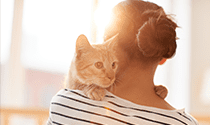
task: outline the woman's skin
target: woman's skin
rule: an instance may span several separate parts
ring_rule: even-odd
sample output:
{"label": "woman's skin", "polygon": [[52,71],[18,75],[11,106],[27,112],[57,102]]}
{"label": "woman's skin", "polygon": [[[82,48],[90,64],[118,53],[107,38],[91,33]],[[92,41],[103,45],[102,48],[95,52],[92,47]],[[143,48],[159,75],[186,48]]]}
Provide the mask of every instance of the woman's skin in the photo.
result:
{"label": "woman's skin", "polygon": [[125,51],[123,54],[123,52],[118,46],[118,50],[116,50],[116,51],[121,53],[119,59],[119,71],[116,76],[117,80],[116,81],[116,85],[113,90],[114,91],[108,90],[110,92],[119,97],[127,100],[140,105],[148,106],[153,107],[170,110],[174,110],[176,108],[174,108],[163,99],[161,98],[155,93],[154,88],[154,84],[153,80],[156,69],[159,64],[163,64],[166,60],[167,59],[163,59],[154,63],[146,64],[146,63],[143,65],[139,64],[139,61],[132,60],[132,61],[127,58]]}

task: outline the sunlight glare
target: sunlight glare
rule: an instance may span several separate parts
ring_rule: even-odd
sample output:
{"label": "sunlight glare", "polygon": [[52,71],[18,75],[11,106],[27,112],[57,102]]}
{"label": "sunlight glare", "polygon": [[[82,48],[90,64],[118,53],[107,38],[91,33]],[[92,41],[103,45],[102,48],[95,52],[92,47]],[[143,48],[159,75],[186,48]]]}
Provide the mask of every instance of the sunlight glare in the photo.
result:
{"label": "sunlight glare", "polygon": [[94,19],[96,24],[98,33],[97,35],[98,39],[97,39],[96,43],[102,43],[103,41],[103,36],[106,25],[109,23],[111,16],[110,17],[111,12],[111,8],[109,5],[106,9],[105,6],[102,7],[97,9],[95,13]]}
{"label": "sunlight glare", "polygon": [[108,8],[104,9],[106,8],[100,8],[96,10],[94,19],[96,23],[97,27],[102,28],[106,26],[110,20],[111,8],[106,9]]}
{"label": "sunlight glare", "polygon": [[121,1],[123,0],[115,0],[113,1],[99,1],[98,8],[95,12],[94,16],[94,20],[97,27],[97,38],[96,43],[101,43],[103,42],[103,38],[104,32],[106,25],[108,25],[108,24],[111,19],[111,15],[112,9],[115,5]]}

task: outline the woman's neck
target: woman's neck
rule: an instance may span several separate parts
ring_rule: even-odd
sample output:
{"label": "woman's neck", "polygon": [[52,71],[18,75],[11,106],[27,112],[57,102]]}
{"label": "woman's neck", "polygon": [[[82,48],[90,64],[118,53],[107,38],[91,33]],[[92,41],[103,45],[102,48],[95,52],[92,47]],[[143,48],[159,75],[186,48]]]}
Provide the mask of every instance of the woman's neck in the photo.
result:
{"label": "woman's neck", "polygon": [[137,104],[142,105],[160,108],[165,109],[175,109],[157,95],[154,90],[154,84],[153,80],[154,74],[156,67],[145,70],[140,69],[137,67],[129,67],[127,68],[117,76],[116,84],[113,89],[111,88],[107,90],[119,97],[127,100]]}
{"label": "woman's neck", "polygon": [[121,97],[128,100],[136,100],[143,99],[148,100],[147,97],[147,96],[150,97],[156,95],[154,91],[153,75],[152,73],[148,73],[148,72],[146,69],[147,72],[140,70],[139,70],[136,68],[129,67],[127,68],[117,76],[116,82],[116,86],[114,86],[113,91],[110,91],[117,96]]}

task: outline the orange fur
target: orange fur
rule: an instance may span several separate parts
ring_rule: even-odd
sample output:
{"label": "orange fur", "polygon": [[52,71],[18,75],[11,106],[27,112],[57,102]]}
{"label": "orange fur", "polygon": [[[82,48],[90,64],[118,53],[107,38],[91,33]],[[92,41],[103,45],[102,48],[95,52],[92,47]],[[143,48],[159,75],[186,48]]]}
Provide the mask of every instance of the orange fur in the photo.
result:
{"label": "orange fur", "polygon": [[[83,90],[88,97],[95,100],[102,100],[105,94],[105,89],[113,84],[115,80],[115,74],[117,67],[117,59],[114,55],[113,53],[114,49],[114,43],[115,39],[114,38],[102,44],[90,45],[87,39],[84,35],[80,35],[77,40],[76,45],[76,51],[70,67],[68,75],[66,81],[66,87],[72,89],[76,89]],[[99,69],[95,66],[97,62],[101,62],[104,66]],[[113,66],[113,62],[115,66],[114,68]]]}

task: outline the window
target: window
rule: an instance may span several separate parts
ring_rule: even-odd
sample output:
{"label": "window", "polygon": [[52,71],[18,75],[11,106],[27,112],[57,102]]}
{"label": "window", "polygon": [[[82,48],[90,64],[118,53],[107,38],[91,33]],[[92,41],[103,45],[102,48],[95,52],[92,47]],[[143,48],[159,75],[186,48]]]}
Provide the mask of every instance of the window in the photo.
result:
{"label": "window", "polygon": [[10,51],[9,50],[11,42],[12,28],[13,18],[14,4],[14,0],[2,0],[1,3],[1,64],[5,64],[8,60],[9,59],[9,55]]}
{"label": "window", "polygon": [[23,32],[22,61],[25,67],[28,68],[43,70],[53,72],[67,73],[70,63],[74,53],[75,44],[77,37],[81,34],[85,34],[91,41],[91,14],[92,2],[85,0],[70,1],[68,0],[57,1],[43,0],[38,0],[34,1],[30,0],[25,0],[24,6],[23,19]]}
{"label": "window", "polygon": [[[122,0],[114,0],[110,1],[100,0],[77,0],[75,1],[67,0],[3,0],[1,2],[1,79],[1,106],[6,107],[34,107],[48,109],[51,98],[59,90],[63,87],[64,76],[67,74],[69,66],[75,50],[75,44],[77,37],[81,34],[85,34],[90,42],[103,43],[103,31],[109,20],[109,15],[112,7]],[[179,109],[186,107],[187,111],[198,113],[209,112],[210,97],[209,88],[210,83],[209,78],[210,74],[209,67],[209,56],[205,53],[209,53],[209,37],[208,32],[210,28],[208,24],[209,20],[206,12],[209,12],[209,1],[205,0],[201,2],[186,0],[147,0],[156,3],[164,8],[168,14],[174,13],[176,21],[181,28],[177,28],[177,35],[180,39],[176,41],[178,45],[177,52],[174,58],[168,60],[165,65],[158,67],[155,77],[155,83],[165,85],[169,90],[169,94],[166,100],[175,107]],[[22,39],[15,40],[18,35]],[[15,20],[18,16],[21,22]],[[36,122],[29,120],[30,124]],[[13,47],[11,43],[16,43]],[[19,52],[17,57],[15,52]],[[23,16],[21,10],[23,8]],[[19,30],[17,27],[19,24]],[[16,32],[14,29],[18,29]],[[203,44],[197,44],[201,42]]]}

